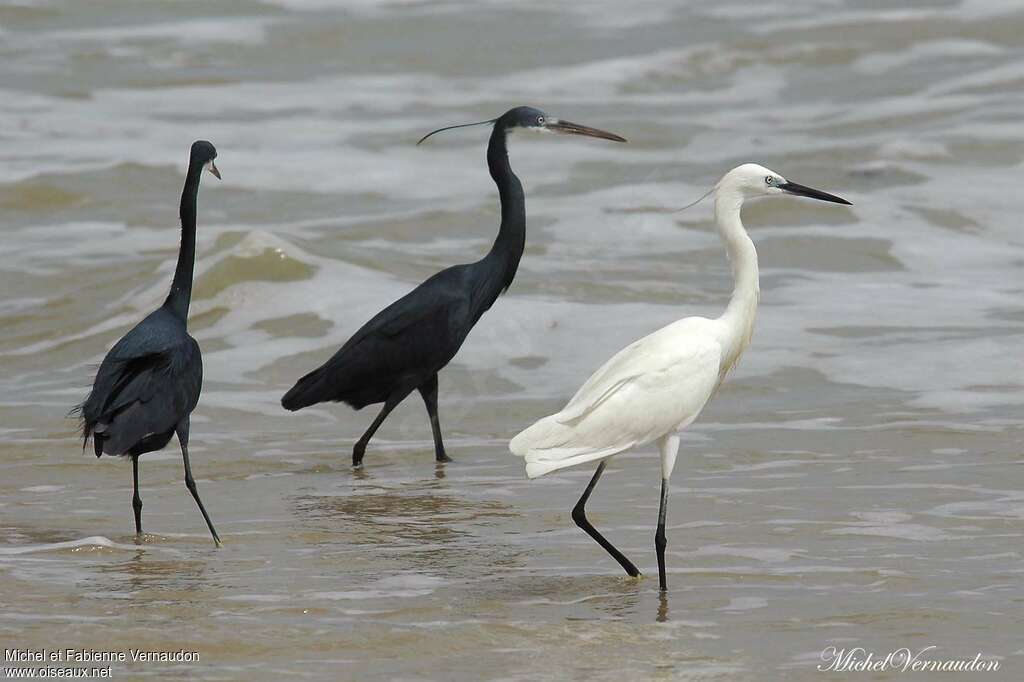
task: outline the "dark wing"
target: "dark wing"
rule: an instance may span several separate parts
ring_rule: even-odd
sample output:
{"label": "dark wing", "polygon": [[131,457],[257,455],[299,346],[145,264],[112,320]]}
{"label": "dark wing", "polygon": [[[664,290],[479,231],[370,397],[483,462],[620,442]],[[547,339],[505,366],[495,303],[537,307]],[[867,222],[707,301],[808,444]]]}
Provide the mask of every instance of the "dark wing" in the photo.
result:
{"label": "dark wing", "polygon": [[150,316],[117,343],[102,362],[90,394],[80,407],[83,433],[86,442],[93,435],[96,454],[126,454],[148,437],[171,432],[178,423],[192,411],[198,401],[202,380],[202,361],[198,344],[176,320]]}
{"label": "dark wing", "polygon": [[[404,296],[388,306],[361,327],[342,347],[339,354],[359,345],[369,336],[380,335],[387,337],[396,337],[417,324],[450,320],[452,310],[470,304],[464,289],[460,284],[465,266],[456,266],[440,272],[428,279]],[[450,321],[457,324],[457,318]]]}
{"label": "dark wing", "polygon": [[357,408],[384,400],[398,387],[414,387],[444,366],[458,350],[472,326],[470,298],[460,283],[461,265],[441,272],[380,312],[356,332],[333,357],[320,367],[302,378],[281,400],[285,409],[296,410],[322,401],[344,401]]}

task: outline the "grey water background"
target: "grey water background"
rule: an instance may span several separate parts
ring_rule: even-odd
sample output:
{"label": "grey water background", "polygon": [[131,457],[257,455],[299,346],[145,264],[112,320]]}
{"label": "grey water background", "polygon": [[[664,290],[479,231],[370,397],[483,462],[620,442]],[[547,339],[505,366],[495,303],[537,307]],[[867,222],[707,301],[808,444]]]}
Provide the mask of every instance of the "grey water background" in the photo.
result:
{"label": "grey water background", "polygon": [[[997,657],[1001,670],[982,679],[1020,679],[1022,644],[1024,238],[1021,221],[1024,148],[1024,8],[1018,2],[551,2],[99,1],[20,0],[0,2],[0,636],[5,647],[196,650],[198,664],[115,666],[115,677],[237,679],[815,679],[823,648],[860,646],[876,653],[936,646],[933,658]],[[659,472],[653,445],[616,458],[591,501],[592,518],[648,575],[632,581],[568,517],[591,471],[577,468],[529,483],[505,444],[519,429],[559,407],[601,362],[630,341],[684,315],[717,315],[731,290],[730,270],[712,226],[709,202],[673,215],[731,167],[749,160],[851,200],[852,209],[793,199],[751,204],[743,215],[761,255],[762,302],[752,348],[684,440],[669,506],[669,600],[659,600],[653,544]],[[454,464],[435,468],[423,405],[414,397],[396,411],[368,450],[365,472],[349,469],[350,447],[374,415],[334,405],[285,414],[277,401],[295,378],[323,360],[373,313],[441,267],[479,258],[496,234],[498,198],[484,166],[485,129],[454,131],[416,148],[417,137],[438,126],[492,117],[518,103],[620,133],[630,144],[526,135],[513,138],[510,157],[528,192],[529,239],[518,277],[441,376],[441,415]],[[105,349],[167,293],[178,242],[177,205],[189,143],[198,137],[215,142],[224,180],[203,179],[191,330],[203,347],[207,381],[192,423],[192,467],[226,547],[215,551],[184,484],[175,446],[141,461],[146,542],[134,543],[129,464],[83,453],[67,410],[82,398]]]}

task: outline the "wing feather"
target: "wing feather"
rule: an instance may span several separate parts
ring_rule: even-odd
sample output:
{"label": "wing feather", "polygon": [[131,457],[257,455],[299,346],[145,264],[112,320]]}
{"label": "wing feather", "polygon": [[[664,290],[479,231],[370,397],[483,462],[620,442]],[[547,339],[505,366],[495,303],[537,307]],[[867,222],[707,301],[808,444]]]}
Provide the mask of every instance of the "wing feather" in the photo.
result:
{"label": "wing feather", "polygon": [[682,320],[628,346],[614,356],[591,377],[559,413],[544,418],[515,437],[509,445],[513,452],[526,458],[528,475],[532,477],[577,464],[602,458],[655,439],[693,421],[713,394],[719,382],[722,349],[717,337],[704,326]]}
{"label": "wing feather", "polygon": [[202,377],[201,353],[197,343],[185,330],[184,325],[161,308],[149,316],[117,342],[101,363],[90,394],[80,407],[83,435],[86,441],[95,434],[97,454],[124,454],[150,435],[168,432],[194,409],[201,389]]}

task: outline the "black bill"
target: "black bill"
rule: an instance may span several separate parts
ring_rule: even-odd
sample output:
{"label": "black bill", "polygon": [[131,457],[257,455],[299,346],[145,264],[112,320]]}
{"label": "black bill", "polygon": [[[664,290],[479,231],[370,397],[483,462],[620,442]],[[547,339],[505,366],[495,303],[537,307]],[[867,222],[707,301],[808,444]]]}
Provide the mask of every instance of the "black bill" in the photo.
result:
{"label": "black bill", "polygon": [[852,205],[852,203],[840,197],[818,190],[795,183],[787,182],[782,184],[778,185],[779,188],[789,193],[825,201],[848,205]]}
{"label": "black bill", "polygon": [[625,138],[609,132],[594,128],[559,119],[546,124],[545,127],[551,131],[566,134],[580,135],[587,136],[619,142],[628,142]]}

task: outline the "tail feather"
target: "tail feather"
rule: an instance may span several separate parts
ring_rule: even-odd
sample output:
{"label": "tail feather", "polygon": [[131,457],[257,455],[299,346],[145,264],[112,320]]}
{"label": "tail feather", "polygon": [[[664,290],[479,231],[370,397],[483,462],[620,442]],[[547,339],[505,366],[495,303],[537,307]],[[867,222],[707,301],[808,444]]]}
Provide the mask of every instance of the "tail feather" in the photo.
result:
{"label": "tail feather", "polygon": [[532,479],[555,471],[608,457],[632,447],[632,442],[616,444],[603,447],[595,447],[580,443],[573,443],[574,437],[578,435],[574,429],[556,420],[557,415],[553,415],[540,420],[513,438],[509,446],[513,453],[525,458],[527,476]]}
{"label": "tail feather", "polygon": [[[105,432],[107,424],[99,424],[93,429],[91,429],[91,434],[93,441],[94,453],[97,458],[101,457],[103,453],[103,447],[106,436]],[[86,431],[85,436],[86,443],[90,435],[90,431]],[[83,450],[85,446],[83,443]]]}
{"label": "tail feather", "polygon": [[89,398],[72,408],[66,416],[76,418],[79,422],[79,427],[83,440],[83,453],[88,446],[90,439],[92,439],[94,452],[96,457],[101,457],[103,453],[103,448],[104,432],[107,428],[107,424],[97,422],[89,418],[90,414],[88,404]]}
{"label": "tail feather", "polygon": [[296,383],[281,399],[281,406],[290,411],[296,411],[323,401],[328,398],[324,395],[324,388],[322,378],[322,368],[313,371],[299,379]]}
{"label": "tail feather", "polygon": [[606,458],[628,449],[628,447],[615,446],[602,449],[590,450],[577,449],[533,450],[526,455],[526,473],[529,479],[536,478],[555,471]]}

